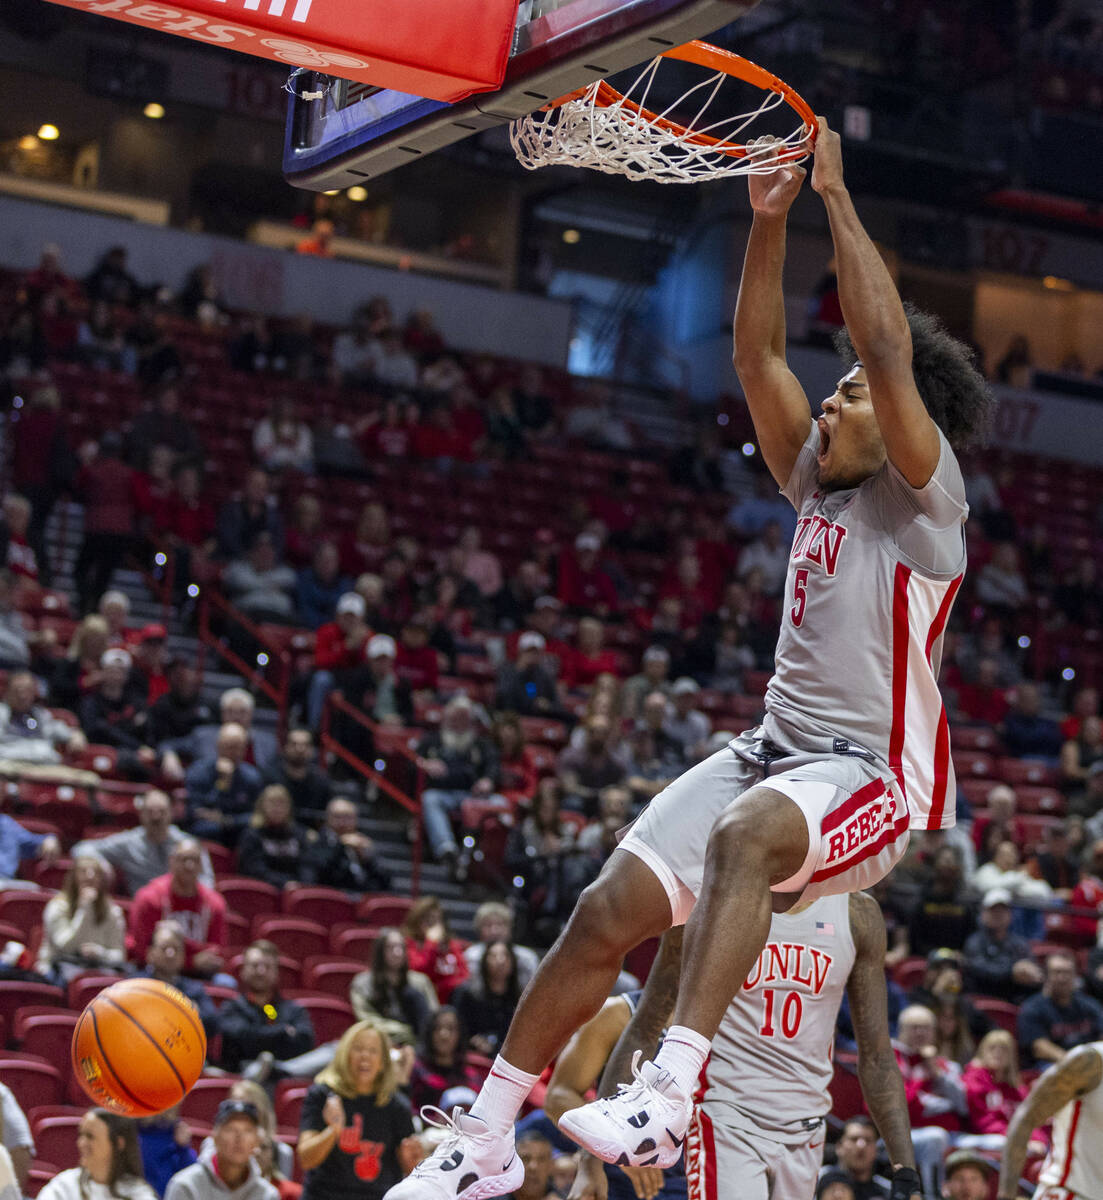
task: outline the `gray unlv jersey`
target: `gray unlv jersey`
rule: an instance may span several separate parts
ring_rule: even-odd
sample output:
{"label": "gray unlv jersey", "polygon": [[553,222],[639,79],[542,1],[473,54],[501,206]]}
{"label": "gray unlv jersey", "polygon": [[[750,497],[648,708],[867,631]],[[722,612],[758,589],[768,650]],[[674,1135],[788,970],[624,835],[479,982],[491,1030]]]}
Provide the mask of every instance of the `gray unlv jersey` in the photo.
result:
{"label": "gray unlv jersey", "polygon": [[832,1106],[828,1088],[833,1075],[832,1053],[837,1016],[856,955],[849,919],[849,895],[822,897],[797,914],[774,914],[767,943],[739,993],[726,1010],[701,1077],[698,1100],[715,1124],[737,1128],[778,1141],[806,1141]]}
{"label": "gray unlv jersey", "polygon": [[941,455],[933,476],[922,489],[913,488],[889,462],[855,489],[821,492],[817,486],[818,431],[814,422],[783,492],[797,510],[798,522],[789,562],[775,668],[766,693],[763,735],[782,747],[817,753],[868,751],[892,773],[906,798],[913,830],[946,828],[954,825],[956,787],[951,759],[947,719],[937,684],[945,626],[965,569],[964,523],[968,514],[962,473],[952,449],[939,430]]}

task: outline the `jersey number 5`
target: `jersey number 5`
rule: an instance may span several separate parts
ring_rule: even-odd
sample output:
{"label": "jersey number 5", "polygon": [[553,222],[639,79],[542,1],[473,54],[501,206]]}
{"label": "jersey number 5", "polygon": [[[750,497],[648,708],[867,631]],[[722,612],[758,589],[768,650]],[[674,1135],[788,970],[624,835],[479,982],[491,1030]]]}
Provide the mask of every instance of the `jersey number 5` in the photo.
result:
{"label": "jersey number 5", "polygon": [[795,627],[799,627],[802,623],[805,612],[809,571],[806,567],[795,571],[793,592],[794,598],[794,603],[790,611],[791,620]]}
{"label": "jersey number 5", "polygon": [[[780,1005],[780,1031],[786,1039],[794,1039],[799,1032],[803,1014],[803,1003],[801,995],[796,992],[784,993],[784,998]],[[764,1012],[760,1035],[770,1037],[775,1036],[775,989],[769,988],[763,990]]]}

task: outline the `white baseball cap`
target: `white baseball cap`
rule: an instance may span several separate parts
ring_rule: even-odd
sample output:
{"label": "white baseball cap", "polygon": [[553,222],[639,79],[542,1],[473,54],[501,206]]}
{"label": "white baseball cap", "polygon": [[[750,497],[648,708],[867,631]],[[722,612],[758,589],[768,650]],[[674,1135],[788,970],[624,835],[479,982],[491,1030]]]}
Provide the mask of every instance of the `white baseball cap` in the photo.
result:
{"label": "white baseball cap", "polygon": [[365,600],[359,593],[352,591],[343,594],[339,599],[336,606],[337,614],[351,613],[360,618],[364,617],[366,610]]}
{"label": "white baseball cap", "polygon": [[101,657],[101,667],[121,667],[128,670],[132,664],[132,657],[126,650],[119,648],[109,648]]}
{"label": "white baseball cap", "polygon": [[368,659],[382,656],[395,657],[397,650],[395,640],[387,634],[376,634],[367,642],[367,655]]}
{"label": "white baseball cap", "polygon": [[686,675],[677,679],[670,688],[673,695],[678,695],[693,694],[700,691],[699,685],[691,678]]}
{"label": "white baseball cap", "polygon": [[601,540],[594,534],[585,532],[578,535],[575,540],[574,545],[577,550],[584,551],[598,551],[601,546]]}
{"label": "white baseball cap", "polygon": [[529,650],[543,650],[546,646],[545,638],[539,633],[534,631],[527,631],[522,633],[518,641],[518,650],[523,652]]}

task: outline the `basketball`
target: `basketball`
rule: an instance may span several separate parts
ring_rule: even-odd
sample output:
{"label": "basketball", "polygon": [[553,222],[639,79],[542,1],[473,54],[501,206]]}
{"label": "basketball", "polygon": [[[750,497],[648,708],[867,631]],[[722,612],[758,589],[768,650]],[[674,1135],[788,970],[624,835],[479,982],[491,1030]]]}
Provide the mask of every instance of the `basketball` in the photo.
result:
{"label": "basketball", "polygon": [[165,1110],[182,1100],[200,1075],[206,1056],[207,1040],[197,1009],[180,991],[154,979],[128,979],[106,988],[87,1005],[74,1030],[71,1051],[72,1065],[80,1085],[95,1104],[129,1117],[150,1116]]}

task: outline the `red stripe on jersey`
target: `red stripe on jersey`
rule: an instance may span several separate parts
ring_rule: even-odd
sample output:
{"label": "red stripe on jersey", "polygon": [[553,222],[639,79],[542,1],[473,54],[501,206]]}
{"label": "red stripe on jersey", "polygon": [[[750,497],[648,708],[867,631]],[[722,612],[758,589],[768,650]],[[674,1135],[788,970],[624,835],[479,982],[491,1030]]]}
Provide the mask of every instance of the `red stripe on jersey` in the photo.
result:
{"label": "red stripe on jersey", "polygon": [[[821,833],[827,833],[846,821],[856,811],[884,793],[886,789],[884,781],[880,779],[876,779],[865,785],[856,792],[837,809],[828,815],[821,824]],[[768,787],[769,783],[767,779],[763,785]]]}
{"label": "red stripe on jersey", "polygon": [[909,828],[910,818],[906,813],[891,825],[886,827],[876,839],[855,855],[829,868],[825,868],[812,874],[808,882],[817,883],[845,872],[881,851],[884,847],[897,839]]}
{"label": "red stripe on jersey", "polygon": [[705,1186],[705,1200],[718,1200],[718,1191],[717,1168],[715,1141],[712,1122],[708,1115],[704,1111],[700,1110],[702,1133],[702,1146],[704,1162]]}
{"label": "red stripe on jersey", "polygon": [[1082,1108],[1082,1101],[1078,1100],[1075,1104],[1070,1124],[1064,1168],[1057,1186],[1064,1187],[1070,1173],[1074,1155],[1074,1143]]}
{"label": "red stripe on jersey", "polygon": [[889,765],[898,782],[902,796],[906,802],[907,795],[902,765],[902,753],[905,736],[905,711],[910,633],[908,611],[908,586],[911,570],[898,562],[895,570],[893,603],[892,662],[892,721],[889,745]]}
{"label": "red stripe on jersey", "polygon": [[925,655],[929,665],[930,663],[933,646],[943,631],[949,615],[950,610],[964,577],[963,574],[954,578],[948,586],[928,633],[925,649]]}
{"label": "red stripe on jersey", "polygon": [[[934,783],[931,808],[928,818],[928,828],[940,828],[944,816],[950,755],[948,720],[944,705],[942,705],[936,735],[934,762]],[[944,630],[951,607],[964,577],[959,574],[949,585],[929,630],[925,649],[926,659],[930,663],[933,646]]]}
{"label": "red stripe on jersey", "polygon": [[711,1051],[703,1063],[698,1077],[697,1088],[693,1097],[696,1104],[703,1102],[709,1086],[708,1074],[708,1070],[711,1059]]}

